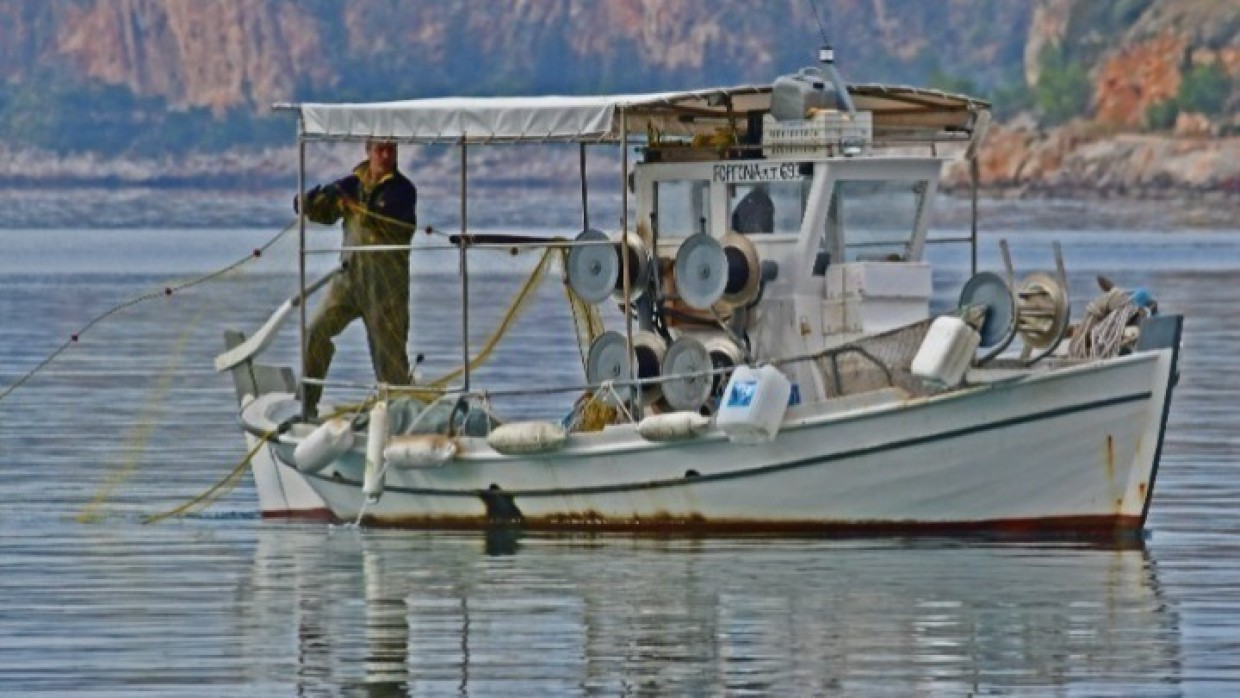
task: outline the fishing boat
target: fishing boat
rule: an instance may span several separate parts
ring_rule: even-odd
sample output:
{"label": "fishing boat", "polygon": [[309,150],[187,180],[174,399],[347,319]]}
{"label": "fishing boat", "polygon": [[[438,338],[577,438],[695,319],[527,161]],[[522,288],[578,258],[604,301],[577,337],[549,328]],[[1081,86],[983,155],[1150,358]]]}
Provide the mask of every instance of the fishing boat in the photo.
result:
{"label": "fishing boat", "polygon": [[[216,368],[233,370],[264,515],[313,514],[383,526],[462,528],[510,525],[533,529],[765,532],[1135,532],[1147,522],[1177,368],[1183,318],[1159,311],[1147,292],[1110,288],[1073,324],[1063,259],[1055,247],[1055,269],[1019,275],[1008,260],[1000,274],[977,270],[976,157],[990,119],[989,103],[972,97],[913,87],[843,83],[826,49],[819,64],[763,85],[610,96],[458,97],[361,104],[295,103],[304,182],[305,142],[380,139],[402,143],[455,145],[461,149],[461,230],[445,243],[460,251],[463,326],[469,326],[469,257],[513,245],[468,229],[466,149],[491,144],[579,144],[583,230],[567,239],[522,240],[520,244],[561,249],[565,275],[579,303],[620,307],[624,322],[590,338],[581,382],[551,387],[534,374],[528,387],[498,389],[473,383],[467,341],[459,381],[434,387],[375,385],[367,402],[326,420],[303,416],[292,371],[253,362],[272,331],[300,305],[300,293],[249,340],[235,335]],[[974,218],[970,236],[948,241],[971,249],[973,273],[950,312],[930,315],[931,268],[924,258],[930,215],[944,163],[957,157],[974,164]],[[586,147],[619,148],[620,229],[596,230],[587,223]],[[521,391],[564,394],[567,414],[562,421],[532,421],[491,411],[490,397]]]}

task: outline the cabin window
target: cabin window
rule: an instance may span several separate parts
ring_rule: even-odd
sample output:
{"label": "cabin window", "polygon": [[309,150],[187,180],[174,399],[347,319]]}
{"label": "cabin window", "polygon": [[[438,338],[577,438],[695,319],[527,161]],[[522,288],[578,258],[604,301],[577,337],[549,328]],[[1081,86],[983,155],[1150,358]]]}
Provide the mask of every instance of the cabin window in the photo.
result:
{"label": "cabin window", "polygon": [[730,229],[736,232],[750,234],[774,233],[795,235],[799,233],[808,192],[809,180],[796,180],[730,185],[729,192]]}
{"label": "cabin window", "polygon": [[710,183],[706,180],[661,180],[654,183],[655,206],[654,211],[660,238],[675,238],[686,237],[695,233],[711,230],[710,209]]}
{"label": "cabin window", "polygon": [[827,242],[833,237],[844,242],[844,261],[903,261],[908,259],[910,247],[928,182],[922,181],[839,180],[835,184],[828,216]]}

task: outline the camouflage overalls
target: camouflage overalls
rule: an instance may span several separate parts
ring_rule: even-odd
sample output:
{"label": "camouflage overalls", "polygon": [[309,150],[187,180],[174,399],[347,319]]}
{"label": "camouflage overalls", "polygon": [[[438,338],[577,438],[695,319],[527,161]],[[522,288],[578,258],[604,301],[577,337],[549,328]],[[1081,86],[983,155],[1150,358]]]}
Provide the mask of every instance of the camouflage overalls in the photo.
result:
{"label": "camouflage overalls", "polygon": [[[309,378],[325,378],[335,350],[333,341],[354,319],[361,318],[365,324],[373,368],[378,381],[403,386],[411,381],[406,347],[409,330],[409,251],[399,250],[376,252],[342,252],[344,270],[332,280],[326,298],[318,307],[308,327],[305,374]],[[372,245],[409,245],[416,226],[416,188],[402,173],[395,171],[376,182],[369,182],[369,160],[356,167],[352,174],[332,184],[307,193],[306,217],[316,223],[331,224],[343,218],[343,246],[348,247]],[[308,411],[315,414],[322,386],[304,385],[303,394]]]}

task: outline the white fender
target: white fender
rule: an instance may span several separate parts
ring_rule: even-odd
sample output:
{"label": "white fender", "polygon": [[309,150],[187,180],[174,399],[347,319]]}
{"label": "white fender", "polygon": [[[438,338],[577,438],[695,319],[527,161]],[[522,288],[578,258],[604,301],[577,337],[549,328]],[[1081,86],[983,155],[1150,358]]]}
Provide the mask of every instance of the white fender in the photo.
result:
{"label": "white fender", "polygon": [[342,418],[334,418],[328,420],[318,427],[294,449],[293,459],[298,469],[307,473],[314,473],[320,471],[351,448],[354,440],[354,434],[350,421]]}
{"label": "white fender", "polygon": [[695,438],[708,429],[711,423],[710,419],[696,412],[688,411],[679,411],[675,412],[647,416],[638,423],[637,430],[640,436],[645,440],[657,442],[672,441]]}
{"label": "white fender", "polygon": [[455,440],[439,434],[423,434],[417,435],[393,437],[384,452],[384,458],[389,467],[412,468],[432,468],[440,466],[455,457],[458,447]]}
{"label": "white fender", "polygon": [[380,401],[370,410],[363,488],[363,492],[368,502],[372,503],[378,501],[383,492],[385,484],[385,468],[384,453],[388,439],[388,419],[386,402]]}
{"label": "white fender", "polygon": [[559,424],[539,421],[525,421],[506,424],[496,428],[487,438],[488,444],[497,452],[507,455],[517,455],[541,453],[555,451],[562,447],[567,437],[567,431]]}

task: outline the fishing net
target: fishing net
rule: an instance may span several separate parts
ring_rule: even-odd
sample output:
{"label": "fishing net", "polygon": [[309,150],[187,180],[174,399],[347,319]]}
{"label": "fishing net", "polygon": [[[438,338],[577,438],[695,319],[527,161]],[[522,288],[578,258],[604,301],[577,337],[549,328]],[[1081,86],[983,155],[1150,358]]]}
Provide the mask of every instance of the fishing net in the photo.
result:
{"label": "fishing net", "polygon": [[[153,231],[123,238],[118,244],[154,243],[168,246],[186,271],[168,274],[156,263],[119,273],[0,274],[5,326],[11,337],[0,357],[0,439],[7,461],[32,456],[62,464],[53,478],[20,466],[9,514],[22,515],[21,492],[54,486],[81,505],[68,514],[86,522],[117,515],[134,517],[198,511],[214,503],[223,515],[253,516],[257,509],[251,489],[234,487],[245,480],[248,449],[237,423],[238,397],[230,372],[216,372],[213,359],[225,349],[225,330],[253,333],[299,290],[297,229],[288,227],[226,231]],[[514,248],[469,251],[469,347],[472,387],[502,390],[531,385],[581,385],[584,347],[602,330],[598,309],[575,301],[562,280],[562,249]],[[423,227],[414,239],[409,276],[378,279],[381,294],[401,284],[409,289],[409,357],[424,356],[418,388],[405,394],[428,401],[445,388],[460,387],[464,373],[461,255],[445,234]],[[366,328],[357,320],[337,337],[322,404],[348,408],[376,395]],[[497,414],[517,418],[560,418],[572,409],[575,393],[497,397],[487,401]],[[340,226],[310,226],[307,231],[307,282],[325,275],[339,262]],[[295,310],[254,362],[300,373],[299,311]],[[325,295],[320,292],[306,303],[310,319]]]}
{"label": "fishing net", "polygon": [[915,395],[926,393],[925,382],[913,376],[911,372],[912,362],[928,331],[932,321],[926,320],[859,339],[842,346],[822,352],[815,359],[815,364],[822,375],[827,397],[841,397],[891,387],[899,387]]}

